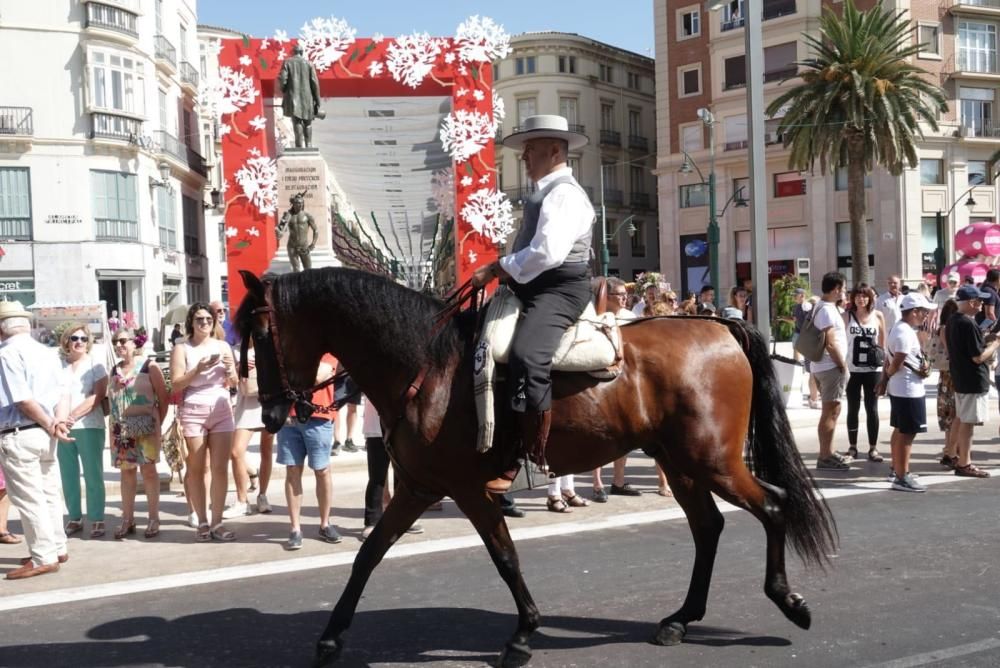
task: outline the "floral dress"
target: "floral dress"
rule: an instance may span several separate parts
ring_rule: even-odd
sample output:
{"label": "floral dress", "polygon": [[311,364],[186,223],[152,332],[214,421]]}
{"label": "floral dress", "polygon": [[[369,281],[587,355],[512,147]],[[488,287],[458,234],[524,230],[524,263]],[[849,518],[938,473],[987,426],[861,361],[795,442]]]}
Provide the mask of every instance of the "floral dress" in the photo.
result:
{"label": "floral dress", "polygon": [[116,364],[109,386],[111,401],[112,464],[121,469],[132,469],[145,464],[158,462],[160,452],[160,423],[156,397],[148,371],[149,362],[147,361],[140,367],[135,367],[127,374],[123,374],[121,366]]}

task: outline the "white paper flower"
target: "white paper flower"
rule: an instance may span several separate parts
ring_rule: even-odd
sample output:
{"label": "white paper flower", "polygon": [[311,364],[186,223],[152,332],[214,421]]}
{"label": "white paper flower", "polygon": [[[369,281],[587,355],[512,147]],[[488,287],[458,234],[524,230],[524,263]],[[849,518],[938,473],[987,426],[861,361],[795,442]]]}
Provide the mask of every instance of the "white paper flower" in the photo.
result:
{"label": "white paper flower", "polygon": [[437,57],[442,52],[440,41],[433,39],[426,33],[415,33],[411,35],[404,35],[397,38],[395,42],[389,45],[386,57],[388,69],[395,80],[413,88],[417,88],[431,71]]}
{"label": "white paper flower", "polygon": [[251,147],[248,151],[249,154],[254,157],[260,157],[261,155],[261,151],[256,147]]}
{"label": "white paper flower", "polygon": [[228,134],[231,130],[231,125],[223,123],[219,125],[219,133],[220,137]]}
{"label": "white paper flower", "polygon": [[445,219],[450,219],[454,217],[455,192],[454,181],[454,172],[451,168],[433,171],[431,179],[431,196],[435,206],[435,211]]}
{"label": "white paper flower", "polygon": [[487,238],[492,243],[503,243],[513,231],[514,225],[511,202],[503,193],[490,189],[480,189],[470,196],[462,210],[461,215],[474,231]]}
{"label": "white paper flower", "polygon": [[266,119],[263,115],[258,115],[249,121],[250,126],[256,131],[260,131],[265,129],[266,125]]}
{"label": "white paper flower", "polygon": [[503,98],[498,93],[496,89],[492,90],[493,113],[494,123],[498,126],[505,119],[506,115],[505,104]]}
{"label": "white paper flower", "polygon": [[458,88],[455,92],[455,97],[463,97],[467,95],[468,94],[468,90],[464,88]]}
{"label": "white paper flower", "polygon": [[458,57],[464,63],[488,63],[505,58],[510,51],[510,37],[501,25],[497,25],[490,17],[471,16],[464,22],[459,24],[458,28],[455,32],[455,42],[458,46]]}
{"label": "white paper flower", "polygon": [[466,175],[460,181],[461,186],[464,187],[468,187],[472,185],[473,181],[473,180],[470,176]]}
{"label": "white paper flower", "polygon": [[262,51],[267,50],[270,46],[270,39],[266,38],[262,38],[260,45],[260,48]]}
{"label": "white paper flower", "polygon": [[254,227],[250,227],[247,231],[248,235],[256,237],[260,237],[260,232],[258,228]]}
{"label": "white paper flower", "polygon": [[371,38],[373,42],[377,44],[383,42],[385,38],[383,34],[379,32],[376,32]]}
{"label": "white paper flower", "polygon": [[449,153],[454,162],[463,162],[480,152],[495,135],[495,127],[488,114],[460,109],[446,116],[441,126],[440,137],[444,151]]}
{"label": "white paper flower", "polygon": [[237,182],[250,202],[261,214],[268,215],[275,213],[277,209],[278,188],[277,183],[277,165],[276,161],[265,156],[249,158],[244,165],[234,174]]}
{"label": "white paper flower", "polygon": [[489,184],[491,179],[491,175],[489,173],[485,173],[478,180],[479,184],[483,185],[487,185]]}
{"label": "white paper flower", "polygon": [[287,54],[286,50],[283,48],[278,52],[277,59],[278,61],[282,61],[286,59],[287,58]]}
{"label": "white paper flower", "polygon": [[275,32],[273,39],[280,44],[288,43],[289,37],[287,31],[278,28]]}
{"label": "white paper flower", "polygon": [[467,254],[468,260],[469,263],[472,264],[476,263],[478,256],[474,251],[470,249]]}
{"label": "white paper flower", "polygon": [[467,76],[468,74],[468,70],[465,65],[460,65],[457,69],[458,74],[462,76]]}
{"label": "white paper flower", "polygon": [[252,62],[251,58],[244,54],[239,58],[239,62],[241,66],[246,67],[250,66]]}
{"label": "white paper flower", "polygon": [[225,237],[230,238],[235,237],[238,233],[237,228],[228,225],[225,229]]}
{"label": "white paper flower", "polygon": [[451,64],[455,61],[456,55],[453,51],[448,51],[445,55],[444,59],[447,64]]}
{"label": "white paper flower", "polygon": [[215,109],[218,118],[237,112],[255,101],[259,94],[254,78],[224,65],[219,71],[219,76],[209,92],[210,103]]}
{"label": "white paper flower", "polygon": [[477,89],[473,91],[473,97],[474,97],[476,101],[481,101],[485,98],[485,94],[482,90],[477,88]]}
{"label": "white paper flower", "polygon": [[305,56],[320,72],[325,71],[344,55],[347,50],[355,41],[356,29],[350,27],[345,20],[332,16],[328,19],[318,17],[303,25],[300,32],[300,42],[303,47]]}
{"label": "white paper flower", "polygon": [[220,189],[220,192],[223,194],[228,190],[229,186],[228,179],[223,179]]}
{"label": "white paper flower", "polygon": [[369,76],[375,78],[382,75],[384,71],[384,66],[382,62],[378,61],[374,61],[369,64],[368,68]]}

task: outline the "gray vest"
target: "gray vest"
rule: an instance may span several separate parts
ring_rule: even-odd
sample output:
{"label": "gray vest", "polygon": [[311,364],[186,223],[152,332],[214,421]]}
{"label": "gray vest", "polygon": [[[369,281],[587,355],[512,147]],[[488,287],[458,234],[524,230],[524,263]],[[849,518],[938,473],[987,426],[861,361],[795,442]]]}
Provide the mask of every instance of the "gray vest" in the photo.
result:
{"label": "gray vest", "polygon": [[[529,246],[535,235],[543,201],[552,189],[561,184],[572,184],[586,196],[585,192],[572,176],[562,176],[555,179],[544,188],[533,193],[524,201],[523,210],[523,220],[512,250],[515,253]],[[588,235],[585,239],[575,241],[564,263],[582,263],[589,262],[591,254],[592,235]]]}

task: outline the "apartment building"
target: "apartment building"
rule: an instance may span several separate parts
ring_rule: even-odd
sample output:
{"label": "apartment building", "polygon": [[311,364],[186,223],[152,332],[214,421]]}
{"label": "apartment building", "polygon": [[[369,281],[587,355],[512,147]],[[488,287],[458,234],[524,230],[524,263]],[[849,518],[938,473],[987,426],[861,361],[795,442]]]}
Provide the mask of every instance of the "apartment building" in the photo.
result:
{"label": "apartment building", "polygon": [[[659,207],[662,213],[661,264],[666,275],[688,292],[709,281],[707,252],[709,141],[714,138],[720,238],[719,261],[722,290],[750,276],[749,209],[732,205],[749,196],[748,180],[744,25],[748,1],[730,0],[717,11],[706,11],[704,3],[672,0],[657,5],[655,20],[657,58]],[[1000,4],[993,0],[948,0],[893,3],[894,8],[908,10],[915,29],[914,40],[927,46],[914,59],[944,89],[951,110],[941,115],[939,132],[928,131],[919,146],[920,165],[896,177],[877,169],[866,182],[870,263],[880,286],[888,275],[897,273],[913,284],[955,258],[952,241],[957,230],[975,221],[997,221],[996,188],[988,158],[1000,147],[1000,132],[992,119],[996,86],[1000,78],[996,53],[996,29],[1000,19]],[[769,273],[771,277],[808,271],[815,291],[824,272],[837,269],[851,277],[851,253],[845,170],[826,174],[791,171],[777,128],[781,113],[767,121],[765,140]],[[795,83],[795,61],[809,57],[802,33],[816,34],[823,6],[839,7],[829,0],[763,0],[764,77],[762,82],[765,105]],[[702,108],[709,110],[715,122],[710,129],[697,113]],[[679,173],[686,157],[702,171]],[[874,2],[857,2],[862,9]]]}
{"label": "apartment building", "polygon": [[198,96],[200,82],[195,0],[83,0],[54,13],[49,3],[6,2],[0,22],[0,59],[7,64],[0,74],[0,161],[0,298],[19,299],[23,304],[106,301],[109,310],[134,312],[140,324],[157,329],[161,314],[176,304],[218,296],[208,287],[203,214],[207,171],[201,148]]}
{"label": "apartment building", "polygon": [[[537,32],[512,37],[510,55],[494,65],[494,87],[504,102],[507,116],[498,138],[515,131],[525,117],[537,114],[559,114],[567,118],[572,128],[589,136],[589,145],[570,154],[569,162],[578,181],[590,195],[598,215],[593,246],[595,254],[600,257],[602,227],[608,237],[609,273],[630,280],[639,273],[660,268],[657,203],[653,173],[656,125],[653,59],[574,34],[555,32]],[[516,150],[497,148],[498,185],[515,205],[515,218],[520,218],[520,201],[534,190]]]}

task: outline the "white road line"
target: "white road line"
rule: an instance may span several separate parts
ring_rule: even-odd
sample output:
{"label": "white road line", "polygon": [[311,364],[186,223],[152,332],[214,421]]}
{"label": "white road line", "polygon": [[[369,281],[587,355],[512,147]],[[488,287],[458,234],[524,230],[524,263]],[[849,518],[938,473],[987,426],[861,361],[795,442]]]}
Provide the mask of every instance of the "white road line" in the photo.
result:
{"label": "white road line", "polygon": [[946,660],[978,653],[994,649],[1000,648],[1000,639],[992,638],[971,643],[902,658],[868,666],[867,668],[915,668]]}
{"label": "white road line", "polygon": [[[358,550],[319,556],[289,559],[175,574],[2,597],[0,601],[0,612],[20,609],[127,595],[144,592],[206,584],[353,564]],[[630,513],[608,517],[598,520],[568,522],[513,529],[510,534],[516,542],[639,525],[685,518],[684,513],[679,507],[664,510]],[[399,559],[414,556],[483,546],[477,533],[458,537],[394,545],[384,559]],[[890,486],[885,482],[862,482],[852,486],[819,490],[827,500],[887,491]],[[949,475],[932,475],[920,477],[921,483],[929,486],[946,483],[973,480]],[[719,501],[721,512],[730,512],[738,510],[735,506]]]}

